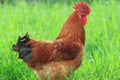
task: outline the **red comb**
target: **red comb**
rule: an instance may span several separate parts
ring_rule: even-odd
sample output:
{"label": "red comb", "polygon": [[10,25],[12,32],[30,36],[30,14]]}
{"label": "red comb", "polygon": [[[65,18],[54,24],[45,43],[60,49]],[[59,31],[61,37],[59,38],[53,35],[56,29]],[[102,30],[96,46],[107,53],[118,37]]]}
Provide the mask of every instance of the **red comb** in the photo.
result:
{"label": "red comb", "polygon": [[87,13],[85,14],[89,14],[90,13],[90,9],[88,5],[84,2],[78,2],[80,3],[74,4],[74,7],[73,7],[75,10],[84,9],[84,11]]}

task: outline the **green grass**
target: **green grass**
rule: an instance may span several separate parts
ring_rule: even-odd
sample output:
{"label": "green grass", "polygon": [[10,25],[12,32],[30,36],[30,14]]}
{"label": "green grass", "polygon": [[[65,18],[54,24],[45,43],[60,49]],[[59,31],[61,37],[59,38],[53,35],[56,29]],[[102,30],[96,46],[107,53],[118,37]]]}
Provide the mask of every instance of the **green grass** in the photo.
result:
{"label": "green grass", "polygon": [[[41,40],[53,40],[58,34],[62,26],[66,20],[67,18],[73,10],[72,7],[74,2],[68,5],[65,4],[67,3],[56,3],[49,5],[43,4],[45,3],[35,4],[30,4],[30,5],[24,2],[20,2],[20,3],[14,6],[5,4],[6,5],[0,5],[0,80],[37,80],[33,70],[27,67],[27,65],[23,63],[23,61],[18,59],[17,54],[11,49],[13,44],[15,43],[18,37],[18,35],[22,35],[27,32],[31,33],[30,34],[30,37]],[[86,26],[85,25],[86,37],[86,41],[83,62],[79,69],[74,72],[68,80],[120,80],[120,27],[120,3],[115,1],[116,0],[110,0],[112,1],[94,2],[94,0],[90,6],[91,7],[91,11],[90,15],[86,18],[88,18],[88,22]]]}

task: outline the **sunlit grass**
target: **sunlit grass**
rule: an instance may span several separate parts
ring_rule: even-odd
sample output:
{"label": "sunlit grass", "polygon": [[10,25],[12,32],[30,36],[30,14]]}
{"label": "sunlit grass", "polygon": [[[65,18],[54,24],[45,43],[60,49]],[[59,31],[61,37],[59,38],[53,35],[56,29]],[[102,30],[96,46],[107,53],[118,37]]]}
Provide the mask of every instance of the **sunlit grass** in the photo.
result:
{"label": "sunlit grass", "polygon": [[[29,32],[31,38],[43,40],[53,40],[58,34],[62,26],[67,18],[73,10],[72,7],[73,4],[67,5],[64,3],[61,4],[57,3],[51,5],[41,4],[43,3],[38,4],[30,5],[24,2],[22,2],[14,6],[5,4],[6,5],[0,5],[0,80],[36,80],[36,78],[33,71],[29,68],[23,62],[17,58],[18,55],[14,52],[13,52],[11,48],[13,43],[15,43],[18,37],[18,35],[22,35],[27,32]],[[119,29],[120,23],[120,19],[119,15],[120,11],[120,4],[116,2],[113,0],[109,1],[111,2],[94,2],[90,5],[91,9],[91,13],[88,18],[88,22],[86,26],[85,25],[86,35],[86,42],[84,55],[83,62],[79,69],[68,79],[70,80],[119,80],[120,78],[119,74],[120,72],[120,27]]]}

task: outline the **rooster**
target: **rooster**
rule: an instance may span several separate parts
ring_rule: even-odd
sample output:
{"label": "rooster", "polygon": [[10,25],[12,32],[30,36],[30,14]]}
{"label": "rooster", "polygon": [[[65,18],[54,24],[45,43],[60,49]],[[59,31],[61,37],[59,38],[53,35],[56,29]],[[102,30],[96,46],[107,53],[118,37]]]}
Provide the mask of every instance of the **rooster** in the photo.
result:
{"label": "rooster", "polygon": [[75,3],[73,8],[75,9],[71,15],[69,17],[63,26],[63,27],[58,36],[55,40],[51,41],[44,41],[40,40],[30,39],[28,33],[26,33],[23,37],[19,37],[19,38],[16,44],[14,44],[12,48],[13,50],[18,52],[19,54],[19,58],[21,58],[28,66],[34,70],[39,79],[44,80],[65,80],[65,76],[69,77],[80,65],[81,64],[84,50],[85,38],[85,34],[84,27],[87,21],[86,16],[90,13],[90,9],[88,5],[84,2],[80,2],[76,4]]}

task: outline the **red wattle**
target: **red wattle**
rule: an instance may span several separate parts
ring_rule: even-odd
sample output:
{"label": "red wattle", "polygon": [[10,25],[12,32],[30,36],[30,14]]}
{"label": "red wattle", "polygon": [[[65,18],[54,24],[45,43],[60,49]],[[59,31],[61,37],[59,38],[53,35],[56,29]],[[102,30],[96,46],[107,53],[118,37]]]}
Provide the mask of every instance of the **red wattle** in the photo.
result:
{"label": "red wattle", "polygon": [[87,21],[86,17],[82,17],[82,24],[84,27]]}

